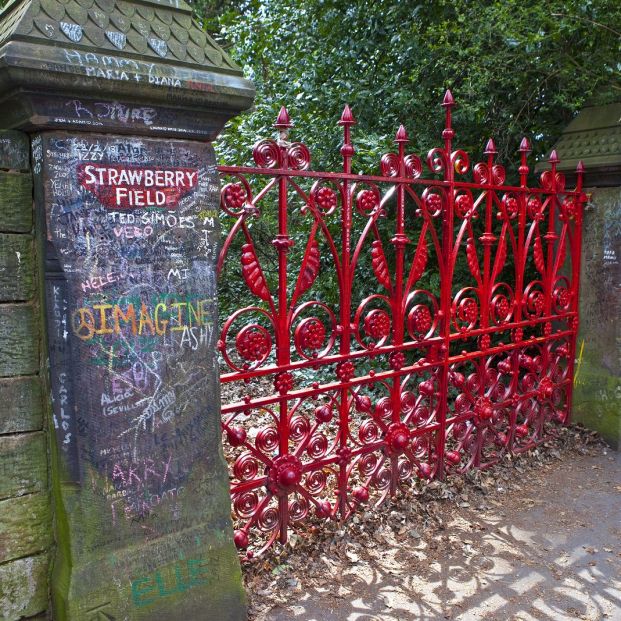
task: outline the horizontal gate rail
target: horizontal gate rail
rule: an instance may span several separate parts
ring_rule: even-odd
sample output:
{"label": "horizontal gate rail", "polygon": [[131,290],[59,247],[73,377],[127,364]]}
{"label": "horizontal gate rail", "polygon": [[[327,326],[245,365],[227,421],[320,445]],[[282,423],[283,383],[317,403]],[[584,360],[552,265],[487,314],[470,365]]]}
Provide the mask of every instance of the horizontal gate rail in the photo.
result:
{"label": "horizontal gate rail", "polygon": [[577,168],[577,188],[568,191],[554,151],[535,188],[527,185],[529,145],[525,138],[520,145],[519,185],[507,185],[505,168],[495,161],[496,147],[490,138],[482,161],[471,166],[468,154],[453,147],[452,95],[446,91],[443,145],[430,151],[425,160],[407,151],[408,136],[402,125],[395,135],[396,151],[380,157],[380,175],[353,175],[352,113],[347,105],[339,122],[343,129],[342,172],[310,171],[310,152],[302,142],[289,142],[290,118],[283,107],[275,125],[279,137],[259,141],[253,151],[255,166],[222,166],[221,210],[227,235],[218,262],[225,312],[220,334],[223,433],[230,466],[236,544],[251,558],[278,540],[284,544],[298,522],[346,518],[364,504],[379,505],[414,478],[429,479],[495,464],[507,450],[517,454],[538,444],[570,415],[578,309],[582,208],[582,163]]}

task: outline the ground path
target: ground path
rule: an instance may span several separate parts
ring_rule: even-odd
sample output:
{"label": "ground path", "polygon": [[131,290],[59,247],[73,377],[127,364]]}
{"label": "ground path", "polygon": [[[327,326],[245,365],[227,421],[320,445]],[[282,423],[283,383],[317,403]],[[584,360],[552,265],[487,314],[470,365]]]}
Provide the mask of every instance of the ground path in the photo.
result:
{"label": "ground path", "polygon": [[336,526],[319,535],[303,534],[288,548],[264,558],[245,570],[253,620],[260,621],[398,621],[448,619],[464,621],[510,621],[621,620],[621,456],[569,431],[564,439],[514,463],[504,463],[495,470],[464,480],[433,484],[430,490],[418,492],[381,511],[366,512],[343,527]]}

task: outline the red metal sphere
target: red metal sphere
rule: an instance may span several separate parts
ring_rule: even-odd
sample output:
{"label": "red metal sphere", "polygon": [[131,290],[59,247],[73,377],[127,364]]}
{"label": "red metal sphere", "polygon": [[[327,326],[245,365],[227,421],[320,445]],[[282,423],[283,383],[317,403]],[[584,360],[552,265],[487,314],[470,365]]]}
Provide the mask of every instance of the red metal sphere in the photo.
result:
{"label": "red metal sphere", "polygon": [[300,480],[300,473],[293,468],[285,468],[280,472],[278,477],[278,481],[283,488],[290,488],[295,486]]}
{"label": "red metal sphere", "polygon": [[227,438],[230,445],[234,447],[238,447],[242,445],[246,440],[247,436],[247,432],[241,427],[231,427],[227,432]]}
{"label": "red metal sphere", "polygon": [[353,497],[357,503],[364,503],[368,501],[369,497],[369,492],[367,488],[360,486],[354,489],[352,493]]}
{"label": "red metal sphere", "polygon": [[316,407],[315,412],[315,417],[318,422],[322,423],[326,423],[331,421],[333,417],[333,412],[331,407],[327,405]]}
{"label": "red metal sphere", "polygon": [[452,451],[448,451],[446,454],[446,458],[448,462],[454,465],[458,464],[461,460],[461,454],[459,451],[453,450]]}
{"label": "red metal sphere", "polygon": [[419,384],[419,392],[426,396],[432,396],[435,391],[434,383],[430,380],[425,380]]}
{"label": "red metal sphere", "polygon": [[316,511],[317,516],[322,518],[326,518],[330,516],[332,511],[332,504],[328,501],[319,501]]}
{"label": "red metal sphere", "polygon": [[516,434],[520,437],[524,437],[529,434],[529,429],[528,425],[524,424],[520,425],[519,425],[515,427]]}
{"label": "red metal sphere", "polygon": [[372,407],[372,403],[370,397],[365,395],[361,396],[355,396],[355,407],[358,412],[369,412]]}
{"label": "red metal sphere", "polygon": [[420,463],[418,466],[418,470],[419,474],[422,478],[429,479],[432,475],[433,470],[430,464],[426,463]]}
{"label": "red metal sphere", "polygon": [[246,532],[242,530],[236,530],[234,533],[234,543],[238,549],[243,549],[247,548],[249,544],[249,540],[248,536]]}
{"label": "red metal sphere", "polygon": [[502,447],[506,446],[508,442],[508,438],[506,434],[501,432],[496,435],[494,442],[498,447]]}

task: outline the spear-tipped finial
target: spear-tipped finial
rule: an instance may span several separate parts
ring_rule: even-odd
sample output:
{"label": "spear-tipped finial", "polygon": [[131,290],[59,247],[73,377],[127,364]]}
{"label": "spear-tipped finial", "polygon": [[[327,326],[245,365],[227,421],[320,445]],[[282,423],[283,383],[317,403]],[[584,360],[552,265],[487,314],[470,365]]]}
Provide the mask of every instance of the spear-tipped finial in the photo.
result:
{"label": "spear-tipped finial", "polygon": [[404,142],[408,142],[409,140],[405,127],[401,124],[398,130],[397,130],[395,138],[395,142],[400,143]]}
{"label": "spear-tipped finial", "polygon": [[489,138],[489,139],[486,145],[484,153],[486,155],[492,155],[497,153],[497,151],[495,143],[493,139],[494,138]]}
{"label": "spear-tipped finial", "polygon": [[560,160],[558,156],[557,152],[554,148],[550,154],[550,156],[548,160],[548,162],[552,164],[556,164],[560,162]]}
{"label": "spear-tipped finial", "polygon": [[346,104],[344,108],[340,119],[338,123],[340,125],[353,125],[357,123],[350,108],[349,105]]}
{"label": "spear-tipped finial", "polygon": [[292,125],[287,109],[283,106],[282,106],[279,113],[274,127],[281,129],[285,129],[291,127]]}
{"label": "spear-tipped finial", "polygon": [[444,98],[442,104],[443,107],[453,107],[455,104],[455,102],[451,92],[448,88],[445,93]]}
{"label": "spear-tipped finial", "polygon": [[577,173],[581,174],[585,172],[585,168],[584,164],[582,160],[580,160],[577,165],[576,170]]}
{"label": "spear-tipped finial", "polygon": [[531,151],[531,147],[529,142],[527,138],[523,137],[520,143],[519,150],[519,152],[526,153],[530,153]]}

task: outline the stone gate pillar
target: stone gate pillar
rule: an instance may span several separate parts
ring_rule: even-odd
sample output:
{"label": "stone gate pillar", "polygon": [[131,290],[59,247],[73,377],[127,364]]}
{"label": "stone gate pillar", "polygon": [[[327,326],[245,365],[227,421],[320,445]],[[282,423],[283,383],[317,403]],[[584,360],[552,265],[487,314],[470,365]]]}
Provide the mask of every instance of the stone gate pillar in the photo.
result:
{"label": "stone gate pillar", "polygon": [[218,181],[212,144],[226,120],[251,105],[255,91],[225,54],[192,20],[190,8],[181,0],[157,1],[149,0],[20,0],[10,3],[0,16],[0,120],[2,127],[27,131],[31,138],[40,255],[44,264],[45,314],[54,441],[52,455],[56,545],[52,584],[55,620],[238,620],[246,617],[238,560],[232,543],[227,472],[220,445],[219,387],[216,355],[217,321],[215,262],[218,240]]}
{"label": "stone gate pillar", "polygon": [[599,432],[615,448],[621,448],[621,324],[619,320],[621,312],[621,102],[589,106],[582,110],[566,129],[555,147],[561,159],[559,169],[567,172],[569,184],[573,182],[571,175],[580,157],[586,166],[584,186],[589,199],[583,221],[580,308],[580,328],[577,341],[573,401],[573,419]]}

